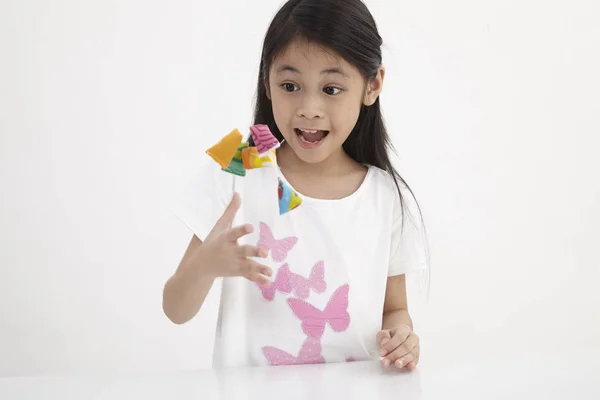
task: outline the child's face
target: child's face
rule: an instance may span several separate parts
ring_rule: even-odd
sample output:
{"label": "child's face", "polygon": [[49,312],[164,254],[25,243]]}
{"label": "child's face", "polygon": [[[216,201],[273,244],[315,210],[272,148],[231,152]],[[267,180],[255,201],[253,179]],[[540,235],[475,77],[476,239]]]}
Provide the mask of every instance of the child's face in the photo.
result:
{"label": "child's face", "polygon": [[275,121],[285,140],[301,160],[308,163],[318,163],[328,159],[331,155],[341,153],[343,144],[357,122],[362,104],[370,105],[374,102],[381,89],[383,70],[381,70],[374,82],[367,84],[359,70],[340,57],[334,55],[315,44],[304,41],[295,41],[273,63],[270,70],[267,91],[272,102]]}

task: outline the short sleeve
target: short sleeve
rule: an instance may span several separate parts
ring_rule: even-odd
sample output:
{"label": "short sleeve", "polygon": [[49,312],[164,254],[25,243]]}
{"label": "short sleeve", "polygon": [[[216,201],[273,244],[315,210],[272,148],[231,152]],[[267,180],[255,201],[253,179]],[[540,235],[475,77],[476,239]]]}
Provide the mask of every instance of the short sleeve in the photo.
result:
{"label": "short sleeve", "polygon": [[208,162],[201,166],[199,170],[187,184],[182,189],[175,199],[170,209],[200,240],[204,241],[223,212],[230,202],[233,196],[234,186],[234,176],[228,173],[224,173],[216,163]]}
{"label": "short sleeve", "polygon": [[410,191],[405,187],[401,186],[403,198],[404,207],[401,206],[397,194],[395,197],[393,217],[390,260],[388,272],[388,276],[402,275],[410,272],[425,271],[428,267],[428,247],[425,230],[422,221],[421,215],[415,199]]}

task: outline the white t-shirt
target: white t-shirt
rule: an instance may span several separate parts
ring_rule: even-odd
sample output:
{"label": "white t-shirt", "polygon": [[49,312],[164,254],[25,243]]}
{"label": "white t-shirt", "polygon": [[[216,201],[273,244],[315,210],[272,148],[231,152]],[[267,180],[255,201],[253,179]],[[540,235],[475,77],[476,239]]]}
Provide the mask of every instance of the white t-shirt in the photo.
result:
{"label": "white t-shirt", "polygon": [[268,259],[256,259],[273,269],[272,286],[268,290],[242,277],[221,278],[222,289],[213,361],[213,367],[273,365],[302,363],[339,362],[379,358],[375,337],[381,326],[387,277],[427,269],[425,245],[417,211],[411,194],[405,188],[403,194],[411,214],[406,214],[404,225],[396,186],[388,173],[376,167],[369,167],[366,177],[357,191],[341,200],[326,200],[310,198],[300,193],[303,202],[295,209],[280,216],[278,202],[278,176],[289,184],[276,166],[249,170],[244,178],[230,174],[211,161],[206,164],[180,197],[172,211],[203,241],[231,200],[234,191],[239,192],[242,202],[233,225],[249,223],[255,227],[254,232],[240,239],[239,243],[265,246],[270,250]]}

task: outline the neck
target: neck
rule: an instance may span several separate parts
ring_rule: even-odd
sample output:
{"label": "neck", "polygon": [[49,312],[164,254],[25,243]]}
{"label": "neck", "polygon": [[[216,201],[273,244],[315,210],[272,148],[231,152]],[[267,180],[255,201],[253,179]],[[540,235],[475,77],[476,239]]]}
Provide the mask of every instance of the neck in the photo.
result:
{"label": "neck", "polygon": [[335,176],[347,171],[355,166],[356,162],[349,157],[341,147],[327,158],[321,162],[317,163],[308,163],[300,159],[289,145],[284,141],[278,151],[278,163],[280,168],[295,173],[300,173],[304,175]]}

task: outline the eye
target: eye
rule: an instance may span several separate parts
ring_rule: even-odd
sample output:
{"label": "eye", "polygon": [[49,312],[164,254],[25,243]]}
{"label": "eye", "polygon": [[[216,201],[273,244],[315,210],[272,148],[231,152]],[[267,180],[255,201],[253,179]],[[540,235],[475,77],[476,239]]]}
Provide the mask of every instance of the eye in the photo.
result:
{"label": "eye", "polygon": [[323,89],[324,92],[329,95],[335,95],[339,94],[342,90],[342,89],[337,87],[331,86],[329,86]]}
{"label": "eye", "polygon": [[282,83],[284,84],[280,85],[286,92],[293,92],[299,90],[299,89],[298,85],[291,83]]}

